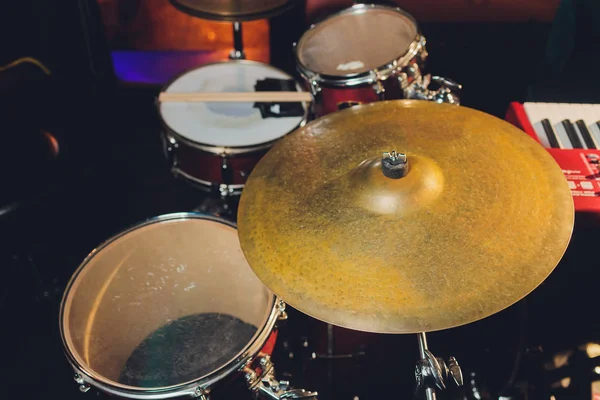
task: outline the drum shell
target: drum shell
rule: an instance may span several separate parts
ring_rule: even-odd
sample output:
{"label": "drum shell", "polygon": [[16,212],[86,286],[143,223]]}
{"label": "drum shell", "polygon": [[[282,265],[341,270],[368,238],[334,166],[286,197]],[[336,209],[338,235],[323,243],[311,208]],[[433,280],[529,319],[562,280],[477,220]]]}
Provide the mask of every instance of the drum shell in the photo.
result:
{"label": "drum shell", "polygon": [[172,172],[177,176],[181,176],[209,190],[213,189],[217,190],[222,186],[227,187],[231,193],[236,193],[241,190],[251,172],[258,162],[273,145],[269,144],[250,148],[237,148],[205,147],[191,142],[170,131],[165,131],[163,134],[166,140],[164,140],[165,150]]}
{"label": "drum shell", "polygon": [[374,78],[371,81],[354,85],[342,79],[337,81],[327,80],[316,80],[303,74],[307,88],[313,88],[314,100],[312,107],[313,115],[319,117],[338,111],[349,106],[387,100],[398,100],[408,98],[406,89],[411,87],[421,78],[427,55],[424,44],[415,56],[404,66],[390,72],[384,76],[373,74]]}

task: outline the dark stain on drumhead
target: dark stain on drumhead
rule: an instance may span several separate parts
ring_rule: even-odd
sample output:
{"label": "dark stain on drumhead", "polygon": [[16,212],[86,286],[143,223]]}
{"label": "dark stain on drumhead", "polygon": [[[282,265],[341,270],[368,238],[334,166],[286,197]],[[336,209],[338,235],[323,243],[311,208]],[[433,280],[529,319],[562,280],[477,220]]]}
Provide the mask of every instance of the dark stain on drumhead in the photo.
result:
{"label": "dark stain on drumhead", "polygon": [[122,384],[138,387],[161,387],[175,385],[194,380],[210,373],[225,365],[249,344],[257,330],[255,326],[248,324],[233,316],[215,313],[205,313],[184,317],[171,322],[155,331],[140,344],[133,352],[127,361],[119,379]]}

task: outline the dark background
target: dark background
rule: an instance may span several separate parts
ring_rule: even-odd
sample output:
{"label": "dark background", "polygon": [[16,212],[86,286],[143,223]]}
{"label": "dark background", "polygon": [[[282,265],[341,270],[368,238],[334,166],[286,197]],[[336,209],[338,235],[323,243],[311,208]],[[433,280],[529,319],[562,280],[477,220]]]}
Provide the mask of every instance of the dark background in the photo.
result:
{"label": "dark background", "polygon": [[[0,131],[2,142],[0,241],[0,327],[0,396],[5,399],[51,397],[75,399],[104,396],[96,391],[80,393],[64,356],[58,331],[58,306],[66,283],[84,257],[99,243],[132,224],[160,214],[198,209],[205,199],[204,194],[171,176],[162,152],[159,126],[154,104],[161,85],[138,85],[117,80],[97,4],[91,1],[4,1],[0,10],[1,65],[23,56],[37,57],[54,73],[49,77],[32,64],[0,72]],[[462,104],[502,118],[510,101],[599,102],[598,49],[600,11],[593,1],[562,1],[552,22],[422,22],[421,28],[428,41],[428,71],[449,77],[463,84]],[[436,356],[456,355],[467,378],[474,374],[478,386],[487,390],[490,398],[526,391],[530,398],[549,398],[550,383],[568,375],[572,378],[571,389],[581,383],[581,392],[555,393],[557,399],[589,398],[589,382],[595,380],[591,360],[579,359],[565,376],[542,372],[542,363],[556,353],[599,340],[597,302],[599,228],[585,215],[578,215],[571,247],[551,277],[524,301],[484,321],[448,331],[429,334],[430,346]],[[414,363],[418,355],[416,336],[363,335],[357,341],[368,346],[365,360],[305,361],[312,349],[320,349],[323,325],[292,311],[287,325],[283,327],[274,357],[281,378],[289,376],[295,385],[318,390],[324,399],[381,398],[410,398],[412,393]],[[294,74],[290,46],[306,27],[302,9],[271,20],[271,63]],[[61,146],[58,160],[48,161],[35,138],[41,128],[54,134]],[[306,335],[310,347],[301,346]]]}

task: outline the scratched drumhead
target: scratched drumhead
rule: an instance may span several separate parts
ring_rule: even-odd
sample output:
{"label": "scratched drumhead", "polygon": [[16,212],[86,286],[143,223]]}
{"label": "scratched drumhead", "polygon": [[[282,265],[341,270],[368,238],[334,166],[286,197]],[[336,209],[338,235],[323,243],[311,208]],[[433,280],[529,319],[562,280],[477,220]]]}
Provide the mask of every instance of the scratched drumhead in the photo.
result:
{"label": "scratched drumhead", "polygon": [[[182,103],[166,102],[160,104],[160,115],[166,126],[179,135],[198,144],[221,147],[244,147],[260,145],[276,140],[297,128],[306,117],[308,105],[300,104],[300,111],[290,116],[281,116],[276,104],[272,112],[280,116],[264,117],[253,102],[225,103],[214,102],[196,103]],[[164,91],[171,93],[226,92],[254,92],[258,82],[267,79],[294,80],[291,76],[273,67],[256,62],[240,61],[232,61],[206,65],[186,73],[174,80]],[[301,87],[295,82],[296,90],[300,91]]]}
{"label": "scratched drumhead", "polygon": [[61,320],[64,341],[68,350],[79,365],[93,377],[113,385],[140,388],[161,388],[198,380],[229,364],[247,349],[266,325],[273,309],[274,297],[255,276],[241,252],[236,229],[218,220],[190,217],[159,220],[139,226],[110,241],[87,260],[76,274],[64,299]]}
{"label": "scratched drumhead", "polygon": [[408,15],[393,8],[382,6],[360,6],[347,9],[322,21],[306,32],[298,43],[296,50],[299,62],[306,68],[315,73],[333,76],[343,76],[357,74],[380,68],[404,55],[415,40],[418,33],[417,26],[413,19]]}

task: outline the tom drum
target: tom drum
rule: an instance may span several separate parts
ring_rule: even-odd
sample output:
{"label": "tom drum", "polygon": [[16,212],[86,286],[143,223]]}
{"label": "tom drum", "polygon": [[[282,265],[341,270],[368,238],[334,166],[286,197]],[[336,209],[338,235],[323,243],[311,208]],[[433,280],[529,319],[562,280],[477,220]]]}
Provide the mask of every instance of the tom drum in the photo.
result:
{"label": "tom drum", "polygon": [[[93,386],[106,393],[125,398],[158,399],[186,396],[206,398],[219,383],[240,377],[254,394],[264,390],[261,379],[273,380],[273,367],[269,357],[276,340],[276,323],[285,313],[285,304],[264,287],[247,264],[241,251],[235,226],[221,219],[193,213],[162,215],[137,225],[111,238],[92,252],[76,271],[68,285],[61,304],[60,329],[66,355],[75,372],[75,379],[83,392]],[[272,384],[271,391],[287,389]]]}
{"label": "tom drum", "polygon": [[[402,9],[383,5],[365,4],[358,4],[334,14],[311,26],[294,46],[297,68],[314,96],[314,113],[317,117],[358,104],[384,100],[410,98],[455,103],[459,104],[459,98],[452,92],[461,87],[450,80],[438,77],[431,78],[423,75],[423,68],[428,55],[426,48],[426,38],[420,33],[418,25],[414,18]],[[443,87],[436,91],[428,89],[429,82],[433,79]]]}

